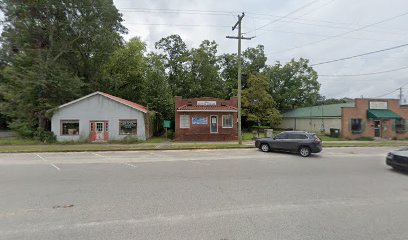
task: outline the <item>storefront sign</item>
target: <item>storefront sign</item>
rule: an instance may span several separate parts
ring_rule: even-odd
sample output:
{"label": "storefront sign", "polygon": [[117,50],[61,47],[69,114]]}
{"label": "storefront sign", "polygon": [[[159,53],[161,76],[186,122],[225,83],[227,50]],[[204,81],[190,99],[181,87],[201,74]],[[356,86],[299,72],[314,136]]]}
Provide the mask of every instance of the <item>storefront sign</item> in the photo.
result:
{"label": "storefront sign", "polygon": [[208,124],[208,118],[206,117],[200,117],[202,118],[198,117],[193,117],[192,120],[192,124]]}
{"label": "storefront sign", "polygon": [[197,105],[200,106],[216,106],[216,101],[197,101]]}
{"label": "storefront sign", "polygon": [[370,109],[388,109],[388,105],[387,102],[370,102]]}
{"label": "storefront sign", "polygon": [[121,120],[120,122],[120,126],[126,128],[132,128],[136,127],[137,123],[137,121],[135,120]]}

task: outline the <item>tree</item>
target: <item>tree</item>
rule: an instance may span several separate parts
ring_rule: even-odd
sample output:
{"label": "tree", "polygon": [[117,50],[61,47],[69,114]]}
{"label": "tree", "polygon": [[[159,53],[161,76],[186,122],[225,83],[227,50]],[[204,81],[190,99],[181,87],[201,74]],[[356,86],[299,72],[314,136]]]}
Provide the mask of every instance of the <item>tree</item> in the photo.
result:
{"label": "tree", "polygon": [[3,94],[4,101],[1,108],[12,120],[10,127],[30,136],[38,129],[42,131],[49,128],[47,123],[50,116],[46,114],[48,110],[89,92],[107,88],[101,80],[101,66],[115,49],[123,43],[120,34],[127,31],[121,24],[122,20],[121,16],[111,0],[35,0],[31,1],[17,0],[2,0],[0,4],[0,9],[5,15],[1,43],[3,50],[0,57],[8,64],[2,71],[4,78],[0,84],[2,89],[7,92]]}
{"label": "tree", "polygon": [[306,59],[301,58],[297,61],[293,60],[282,66],[279,62],[265,71],[270,84],[269,88],[271,94],[276,102],[276,107],[281,110],[314,105],[317,101],[319,97],[320,84],[317,80],[318,76],[315,70],[307,64],[310,62]]}
{"label": "tree", "polygon": [[154,110],[162,114],[164,119],[174,119],[174,99],[171,93],[171,90],[166,78],[165,71],[165,67],[163,61],[163,56],[153,53],[149,53],[147,56],[147,62],[148,66],[146,75],[147,79],[147,103],[150,109]]}
{"label": "tree", "polygon": [[146,100],[147,94],[147,82],[146,73],[148,66],[148,64],[144,55],[146,50],[145,43],[138,38],[133,38],[122,47],[117,49],[112,55],[104,68],[104,77],[108,79],[109,92],[115,95],[144,105],[148,102]]}
{"label": "tree", "polygon": [[[253,74],[259,74],[263,72],[267,67],[266,63],[267,59],[264,52],[264,45],[259,45],[254,48],[248,48],[243,51],[242,58],[242,72],[241,85],[242,89],[247,88],[247,84],[249,76]],[[237,94],[237,77],[238,73],[237,62],[237,54],[224,54],[219,57],[219,63],[221,67],[221,76],[225,83],[226,87],[227,97],[234,96]]]}
{"label": "tree", "polygon": [[268,81],[264,76],[260,75],[250,75],[248,82],[248,88],[242,91],[242,114],[246,117],[248,121],[258,124],[273,126],[278,126],[281,120],[281,116],[279,112],[275,107],[275,102],[272,97],[268,92]]}
{"label": "tree", "polygon": [[237,55],[235,54],[224,54],[219,57],[220,72],[221,71],[220,75],[223,80],[225,85],[226,97],[227,98],[229,98],[237,95],[237,77],[238,73],[237,60]]}
{"label": "tree", "polygon": [[9,127],[15,130],[23,136],[32,137],[37,129],[42,132],[49,127],[49,110],[50,110],[79,96],[80,88],[82,84],[81,80],[73,74],[65,67],[55,63],[48,63],[38,58],[30,58],[25,56],[17,57],[14,63],[19,67],[9,66],[2,71],[5,81],[0,87],[2,93],[5,100],[0,107],[12,120]]}
{"label": "tree", "polygon": [[199,48],[191,50],[190,59],[190,77],[193,84],[190,94],[185,97],[224,97],[225,93],[224,87],[224,83],[221,78],[219,74],[220,69],[218,65],[218,60],[216,55],[217,51],[217,44],[213,41],[204,40],[201,44]]}
{"label": "tree", "polygon": [[190,90],[194,85],[190,82],[191,78],[188,78],[187,64],[189,53],[186,45],[183,41],[179,35],[170,35],[170,36],[163,38],[157,42],[155,44],[156,49],[159,49],[163,51],[165,58],[165,65],[167,69],[168,75],[168,81],[174,97],[176,95],[185,97],[189,96]]}

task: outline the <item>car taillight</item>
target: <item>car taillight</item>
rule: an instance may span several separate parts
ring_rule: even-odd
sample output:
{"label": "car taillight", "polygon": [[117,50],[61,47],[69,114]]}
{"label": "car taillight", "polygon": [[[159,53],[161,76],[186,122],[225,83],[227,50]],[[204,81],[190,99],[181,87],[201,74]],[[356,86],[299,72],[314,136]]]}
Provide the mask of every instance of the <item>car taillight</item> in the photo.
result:
{"label": "car taillight", "polygon": [[315,139],[314,140],[315,143],[320,143],[322,141],[318,138],[317,138]]}

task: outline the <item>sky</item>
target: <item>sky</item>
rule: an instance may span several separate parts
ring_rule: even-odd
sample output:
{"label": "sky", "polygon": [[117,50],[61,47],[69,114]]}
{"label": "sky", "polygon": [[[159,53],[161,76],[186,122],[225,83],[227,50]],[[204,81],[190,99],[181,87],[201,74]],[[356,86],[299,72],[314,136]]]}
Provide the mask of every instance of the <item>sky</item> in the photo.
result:
{"label": "sky", "polygon": [[[237,20],[238,13],[245,12],[242,24],[243,31],[247,37],[256,37],[251,40],[243,40],[241,48],[254,47],[259,44],[264,45],[269,65],[279,61],[284,64],[291,59],[306,58],[313,64],[389,48],[408,43],[408,1],[404,0],[256,0],[249,1],[190,0],[114,0],[115,5],[123,15],[124,24],[128,29],[128,34],[123,37],[127,40],[137,36],[146,42],[149,50],[154,50],[154,43],[162,38],[172,34],[179,34],[189,47],[198,47],[203,40],[216,40],[219,54],[237,52],[237,41],[224,38],[228,35],[238,35],[231,28]],[[399,93],[396,89],[403,86],[403,93],[408,101],[408,68],[400,69],[408,66],[408,46],[392,50],[336,62],[314,66],[315,70],[322,75],[336,75],[377,74],[358,76],[319,76],[318,80],[321,84],[321,94],[328,98],[357,97],[376,97],[397,98]]]}
{"label": "sky", "polygon": [[[129,31],[124,37],[125,41],[137,36],[145,41],[149,50],[155,50],[154,43],[167,36],[174,34],[180,35],[190,48],[197,47],[204,40],[215,40],[218,45],[218,53],[235,53],[237,49],[237,40],[227,39],[226,35],[237,35],[237,31],[233,32],[231,28],[236,22],[238,13],[246,12],[241,25],[246,37],[256,37],[251,40],[242,40],[242,49],[264,45],[268,65],[278,62],[285,63],[293,58],[297,59],[301,57],[309,59],[312,64],[343,58],[394,47],[408,43],[408,0],[253,0],[249,1],[229,0],[113,0],[115,5],[123,15],[123,24]],[[321,94],[328,98],[357,97],[370,97],[399,98],[398,88],[403,87],[403,99],[408,100],[408,46],[391,50],[340,61],[313,66],[320,76],[318,80],[321,85]],[[335,76],[337,75],[361,75],[359,76]]]}

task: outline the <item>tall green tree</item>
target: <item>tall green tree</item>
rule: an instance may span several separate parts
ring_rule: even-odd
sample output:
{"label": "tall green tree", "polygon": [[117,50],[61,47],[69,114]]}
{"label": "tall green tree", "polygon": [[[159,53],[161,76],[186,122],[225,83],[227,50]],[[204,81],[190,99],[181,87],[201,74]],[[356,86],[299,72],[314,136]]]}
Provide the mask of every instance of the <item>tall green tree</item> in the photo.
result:
{"label": "tall green tree", "polygon": [[285,65],[280,64],[279,62],[269,68],[266,72],[266,76],[269,81],[269,91],[276,102],[276,107],[281,110],[290,109],[301,107],[315,105],[319,98],[320,83],[317,80],[318,76],[316,71],[309,65],[309,60],[301,58],[297,61],[293,59]]}
{"label": "tall green tree", "polygon": [[224,54],[220,56],[219,55],[220,75],[224,82],[225,86],[226,96],[224,97],[228,98],[234,96],[236,96],[237,92],[237,79],[238,75],[237,56],[236,54]]}
{"label": "tall green tree", "polygon": [[153,53],[149,53],[147,56],[147,62],[148,66],[146,75],[147,79],[147,90],[146,97],[148,108],[161,113],[164,119],[174,119],[174,99],[169,85],[166,76],[164,63],[163,56]]}
{"label": "tall green tree", "polygon": [[280,112],[275,108],[276,104],[272,97],[268,92],[268,81],[264,76],[259,74],[260,75],[251,75],[248,80],[248,87],[242,91],[242,113],[246,120],[253,123],[258,124],[264,125],[275,126],[279,125],[281,118]]}
{"label": "tall green tree", "polygon": [[[267,67],[266,63],[267,59],[264,52],[264,45],[259,45],[254,48],[248,48],[243,51],[242,56],[242,66],[241,85],[242,89],[247,88],[248,80],[250,75],[263,73]],[[221,78],[225,81],[227,96],[235,96],[237,93],[237,79],[238,75],[237,60],[237,54],[224,54],[219,57],[219,62],[221,70]]]}
{"label": "tall green tree", "polygon": [[111,0],[2,0],[0,4],[0,9],[4,15],[4,20],[1,44],[4,49],[1,54],[1,59],[5,59],[7,66],[2,71],[4,78],[1,84],[2,90],[7,92],[3,94],[4,100],[1,107],[13,122],[10,126],[27,135],[32,134],[37,128],[42,130],[47,128],[49,117],[46,112],[50,109],[84,94],[101,89],[105,89],[106,85],[101,80],[101,66],[115,49],[123,43],[120,34],[127,31],[121,24],[122,20],[121,16]]}
{"label": "tall green tree", "polygon": [[168,80],[173,96],[177,96],[176,95],[185,97],[190,96],[191,90],[193,86],[192,80],[188,75],[188,64],[189,52],[186,45],[180,36],[175,34],[163,38],[154,44],[156,48],[162,51],[165,57],[165,65],[167,70],[168,76]]}
{"label": "tall green tree", "polygon": [[108,79],[108,88],[113,95],[117,96],[142,104],[146,104],[147,84],[146,72],[148,67],[148,64],[145,57],[146,49],[145,43],[138,38],[134,38],[127,42],[123,47],[119,48],[114,52],[105,66],[104,71],[104,77]]}
{"label": "tall green tree", "polygon": [[191,91],[188,97],[225,97],[224,83],[221,78],[219,74],[220,69],[218,64],[217,49],[217,45],[215,41],[204,40],[201,44],[199,48],[191,50],[190,59],[190,77],[193,84]]}

